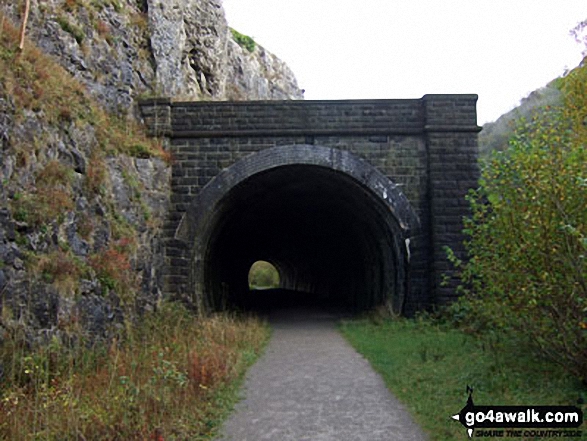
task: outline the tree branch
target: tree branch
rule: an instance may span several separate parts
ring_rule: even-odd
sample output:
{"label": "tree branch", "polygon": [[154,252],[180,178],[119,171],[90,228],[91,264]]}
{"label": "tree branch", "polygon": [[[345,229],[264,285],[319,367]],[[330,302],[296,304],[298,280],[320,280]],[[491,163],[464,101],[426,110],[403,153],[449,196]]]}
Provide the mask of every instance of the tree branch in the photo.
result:
{"label": "tree branch", "polygon": [[25,0],[25,8],[22,22],[20,32],[20,38],[19,49],[21,52],[24,48],[24,44],[26,28],[27,23],[29,14],[30,6],[30,0]]}

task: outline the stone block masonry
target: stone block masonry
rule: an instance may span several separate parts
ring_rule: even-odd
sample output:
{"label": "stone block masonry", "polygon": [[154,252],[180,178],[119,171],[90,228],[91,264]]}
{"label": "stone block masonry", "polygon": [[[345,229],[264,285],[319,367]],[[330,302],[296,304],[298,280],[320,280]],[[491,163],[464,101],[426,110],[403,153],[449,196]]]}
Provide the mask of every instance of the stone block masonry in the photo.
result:
{"label": "stone block masonry", "polygon": [[[455,281],[442,286],[443,274],[452,275],[444,250],[447,245],[463,258],[462,217],[468,215],[468,205],[464,198],[469,189],[476,187],[479,174],[477,159],[476,95],[425,95],[422,99],[387,100],[315,101],[173,102],[167,99],[153,99],[140,102],[143,117],[152,135],[168,137],[173,157],[171,208],[166,226],[166,290],[172,296],[192,291],[219,290],[222,283],[236,290],[229,282],[210,282],[215,276],[205,274],[206,259],[214,254],[211,250],[196,250],[194,240],[205,248],[214,244],[216,236],[224,234],[220,225],[230,221],[213,218],[226,212],[217,207],[231,204],[232,191],[272,170],[296,170],[293,166],[333,168],[337,173],[324,182],[312,173],[298,175],[317,180],[312,184],[298,183],[296,189],[282,195],[296,199],[308,184],[308,204],[322,204],[329,213],[352,213],[351,202],[336,193],[336,185],[326,183],[342,177],[348,177],[361,188],[375,185],[366,191],[386,200],[388,191],[379,192],[372,176],[385,176],[387,188],[393,188],[395,201],[389,200],[375,211],[394,210],[406,202],[417,221],[399,230],[374,227],[378,213],[365,220],[364,228],[370,233],[357,233],[356,239],[385,243],[394,250],[388,259],[379,260],[380,245],[370,246],[361,259],[372,262],[373,267],[390,266],[395,275],[392,281],[385,281],[385,269],[371,273],[367,263],[362,272],[382,280],[377,289],[395,291],[405,289],[403,309],[407,313],[436,304],[446,303],[455,297]],[[244,197],[266,195],[268,201],[281,199],[262,192],[288,183],[276,175],[273,180],[259,180]],[[303,257],[275,251],[275,260],[283,260],[283,269],[293,262],[303,262]],[[182,235],[182,225],[191,222],[203,226],[195,228],[205,240]],[[225,188],[226,194],[218,196],[215,205],[206,206],[212,188]],[[328,200],[312,199],[310,190],[320,191],[320,184],[329,195]],[[325,151],[332,156],[344,151],[344,159],[324,160]],[[306,282],[304,286],[319,292],[316,281]],[[368,305],[387,301],[384,293]],[[393,234],[395,239],[370,236]],[[231,216],[243,214],[226,209]],[[348,189],[354,199],[361,196]],[[402,223],[397,214],[393,224]],[[409,243],[409,250],[397,244]],[[210,295],[200,292],[195,297]]]}

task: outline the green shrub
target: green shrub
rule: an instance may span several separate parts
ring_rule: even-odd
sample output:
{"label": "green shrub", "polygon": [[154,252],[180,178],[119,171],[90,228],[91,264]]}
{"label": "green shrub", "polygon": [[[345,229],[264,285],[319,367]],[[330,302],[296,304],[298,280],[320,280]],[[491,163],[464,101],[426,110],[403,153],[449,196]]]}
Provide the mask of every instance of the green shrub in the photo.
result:
{"label": "green shrub", "polygon": [[464,263],[449,255],[461,270],[462,288],[466,295],[453,310],[468,311],[466,322],[473,330],[482,333],[492,330],[504,330],[524,339],[539,354],[560,364],[587,382],[587,204],[587,126],[587,67],[580,67],[563,80],[563,105],[537,112],[532,120],[521,122],[506,151],[494,154],[483,170],[479,189],[469,195],[473,216],[466,221],[468,262]]}
{"label": "green shrub", "polygon": [[251,53],[256,49],[256,43],[253,38],[246,35],[242,34],[235,30],[231,28],[232,37],[239,45]]}
{"label": "green shrub", "polygon": [[58,16],[57,21],[60,26],[62,30],[72,35],[78,44],[81,45],[83,42],[86,36],[83,30],[78,26],[70,22],[66,17],[62,16]]}

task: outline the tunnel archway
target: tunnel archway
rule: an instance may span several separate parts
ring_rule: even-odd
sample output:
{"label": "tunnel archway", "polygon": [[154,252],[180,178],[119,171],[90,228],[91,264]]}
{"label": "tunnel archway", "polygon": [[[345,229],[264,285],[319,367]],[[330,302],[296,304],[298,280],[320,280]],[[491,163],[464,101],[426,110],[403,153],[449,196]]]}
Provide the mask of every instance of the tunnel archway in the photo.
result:
{"label": "tunnel archway", "polygon": [[297,145],[270,148],[246,157],[220,173],[202,189],[182,219],[176,237],[193,245],[190,285],[200,306],[204,308],[244,307],[255,306],[248,284],[248,273],[252,264],[259,260],[269,261],[279,270],[282,296],[288,296],[290,301],[310,299],[331,306],[362,310],[385,304],[396,312],[401,312],[409,291],[409,239],[419,228],[418,219],[405,196],[393,182],[364,160],[346,151],[312,145]]}

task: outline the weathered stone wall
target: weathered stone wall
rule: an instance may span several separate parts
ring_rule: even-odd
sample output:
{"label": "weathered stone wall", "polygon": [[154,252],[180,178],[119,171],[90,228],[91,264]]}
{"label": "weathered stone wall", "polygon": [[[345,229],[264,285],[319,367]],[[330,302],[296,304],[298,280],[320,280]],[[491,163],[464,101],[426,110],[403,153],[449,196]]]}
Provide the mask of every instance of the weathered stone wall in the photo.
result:
{"label": "weathered stone wall", "polygon": [[476,124],[475,95],[428,95],[421,99],[408,100],[212,103],[192,103],[155,100],[142,102],[142,112],[152,132],[169,136],[175,160],[172,173],[172,206],[166,227],[168,270],[167,289],[172,292],[184,290],[189,276],[190,247],[174,238],[178,224],[194,198],[218,173],[250,155],[275,146],[310,144],[349,151],[366,160],[401,188],[420,219],[421,230],[411,241],[413,303],[420,304],[445,302],[454,296],[454,286],[440,287],[442,273],[450,269],[442,247],[449,246],[462,255],[461,217],[468,212],[464,196],[469,188],[476,186],[478,176],[476,145],[478,128]]}

